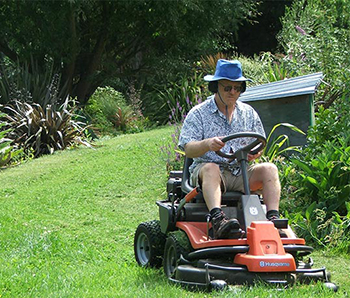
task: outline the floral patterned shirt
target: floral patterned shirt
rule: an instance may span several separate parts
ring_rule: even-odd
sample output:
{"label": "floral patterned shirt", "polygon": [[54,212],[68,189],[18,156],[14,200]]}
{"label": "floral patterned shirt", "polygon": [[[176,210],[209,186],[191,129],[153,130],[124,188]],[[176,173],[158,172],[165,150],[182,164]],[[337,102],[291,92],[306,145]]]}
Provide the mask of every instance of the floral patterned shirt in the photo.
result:
{"label": "floral patterned shirt", "polygon": [[[239,101],[236,102],[231,123],[229,123],[226,117],[218,108],[213,95],[208,97],[205,101],[192,108],[185,119],[180,135],[178,146],[183,150],[186,144],[192,141],[200,141],[204,139],[215,137],[222,137],[241,132],[251,132],[258,133],[265,136],[265,132],[259,116],[255,110],[249,105]],[[194,168],[200,163],[213,162],[219,164],[220,168],[229,168],[234,175],[240,175],[240,170],[236,160],[229,163],[227,159],[219,156],[213,151],[209,151],[198,158],[194,158],[194,161],[190,168],[190,173],[192,173]],[[227,142],[221,150],[226,153],[235,152],[242,147],[250,143],[255,139],[249,138],[239,138]]]}

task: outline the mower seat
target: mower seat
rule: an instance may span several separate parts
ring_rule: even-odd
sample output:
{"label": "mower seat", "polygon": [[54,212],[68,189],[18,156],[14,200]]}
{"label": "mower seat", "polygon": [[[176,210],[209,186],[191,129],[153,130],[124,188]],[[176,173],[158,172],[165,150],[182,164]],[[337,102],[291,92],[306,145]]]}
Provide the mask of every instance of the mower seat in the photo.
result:
{"label": "mower seat", "polygon": [[[193,162],[192,158],[185,157],[185,159],[183,169],[181,185],[181,189],[182,191],[185,195],[194,189],[190,182],[190,177],[189,168]],[[237,204],[240,200],[240,199],[243,194],[242,192],[235,191],[231,191],[222,194],[222,205],[233,205]],[[200,203],[204,203],[204,198],[202,192],[201,192],[194,198],[193,202]]]}

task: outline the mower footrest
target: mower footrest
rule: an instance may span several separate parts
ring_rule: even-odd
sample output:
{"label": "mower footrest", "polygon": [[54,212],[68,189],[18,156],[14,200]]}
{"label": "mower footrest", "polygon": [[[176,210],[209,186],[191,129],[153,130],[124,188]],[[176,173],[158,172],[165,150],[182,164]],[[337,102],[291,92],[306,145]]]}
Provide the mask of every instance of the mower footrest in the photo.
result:
{"label": "mower footrest", "polygon": [[288,219],[276,219],[271,222],[273,222],[275,227],[278,229],[287,229],[288,227]]}

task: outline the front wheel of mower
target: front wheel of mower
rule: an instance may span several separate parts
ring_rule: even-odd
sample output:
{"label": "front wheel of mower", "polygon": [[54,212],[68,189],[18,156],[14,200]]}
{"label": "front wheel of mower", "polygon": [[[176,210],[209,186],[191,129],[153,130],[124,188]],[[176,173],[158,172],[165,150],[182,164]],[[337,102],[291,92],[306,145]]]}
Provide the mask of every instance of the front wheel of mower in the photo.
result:
{"label": "front wheel of mower", "polygon": [[135,233],[134,240],[134,250],[135,258],[138,264],[143,267],[157,267],[161,266],[162,262],[162,258],[166,236],[161,232],[160,223],[158,220],[153,220],[153,221],[141,223],[138,227]]}
{"label": "front wheel of mower", "polygon": [[186,234],[180,231],[170,234],[166,241],[164,250],[163,267],[165,273],[168,278],[173,277],[181,255],[186,256],[191,250],[190,246],[189,241]]}

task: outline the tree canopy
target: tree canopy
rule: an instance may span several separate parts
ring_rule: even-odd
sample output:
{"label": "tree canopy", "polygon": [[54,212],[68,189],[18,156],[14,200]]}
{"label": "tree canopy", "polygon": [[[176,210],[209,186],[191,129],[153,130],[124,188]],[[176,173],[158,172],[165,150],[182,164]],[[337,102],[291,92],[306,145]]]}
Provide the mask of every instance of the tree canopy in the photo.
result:
{"label": "tree canopy", "polygon": [[[117,1],[79,0],[51,1],[7,0],[0,3],[0,52],[11,61],[27,62],[33,59],[42,67],[47,63],[53,63],[55,68],[61,75],[61,84],[67,84],[67,93],[84,103],[99,85],[104,83],[107,79],[128,77],[138,75],[151,75],[160,70],[158,66],[169,57],[180,62],[198,58],[202,55],[215,52],[225,47],[230,47],[225,41],[235,35],[241,22],[245,19],[253,18],[256,12],[257,2],[252,0],[221,0],[213,1],[191,0],[179,0],[173,1],[159,0]],[[162,64],[161,70],[166,71],[166,64]]]}

